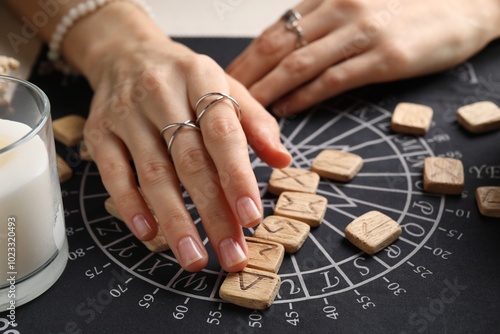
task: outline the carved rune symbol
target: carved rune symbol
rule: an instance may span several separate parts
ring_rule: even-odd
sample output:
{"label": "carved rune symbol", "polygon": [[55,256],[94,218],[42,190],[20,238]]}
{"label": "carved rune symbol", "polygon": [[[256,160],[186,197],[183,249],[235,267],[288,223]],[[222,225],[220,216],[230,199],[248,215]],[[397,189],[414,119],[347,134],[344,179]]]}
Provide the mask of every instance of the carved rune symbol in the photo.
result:
{"label": "carved rune symbol", "polygon": [[[452,180],[459,180],[460,178],[459,171],[457,171],[451,163],[447,162],[444,163],[436,161],[433,163],[433,167],[437,170],[430,176],[434,177],[439,174],[444,174],[450,176]],[[454,171],[455,173],[452,172]]]}
{"label": "carved rune symbol", "polygon": [[319,200],[311,202],[299,203],[296,202],[288,196],[284,196],[284,197],[287,201],[287,203],[279,207],[280,210],[290,211],[317,215],[318,213],[317,209],[315,207],[316,204],[319,204],[323,202]]}
{"label": "carved rune symbol", "polygon": [[[363,234],[366,236],[368,236],[373,232],[378,229],[384,227],[384,222],[381,222],[377,224],[371,224],[367,222],[363,222],[362,227]],[[371,226],[370,230],[368,225],[371,225],[370,228]]]}
{"label": "carved rune symbol", "polygon": [[[269,276],[258,274],[251,273],[247,272],[240,272],[238,273],[240,289],[244,291],[251,289],[255,285],[262,280],[266,279],[270,279],[273,280],[273,278]],[[245,276],[252,276],[252,278],[255,278],[247,284],[245,284]]]}
{"label": "carved rune symbol", "polygon": [[273,222],[273,225],[286,225],[278,228],[279,229],[274,229],[270,226],[268,224],[270,223],[264,222],[263,223],[263,227],[270,233],[277,233],[287,227],[287,226],[292,229],[297,233],[299,233],[299,231],[290,221],[286,220],[281,220]]}
{"label": "carved rune symbol", "polygon": [[285,175],[282,177],[276,178],[276,181],[280,181],[288,179],[290,179],[302,186],[306,186],[305,185],[300,179],[300,177],[301,177],[311,174],[311,172],[306,172],[292,175],[291,173],[286,171],[287,170],[280,169],[280,172]]}
{"label": "carved rune symbol", "polygon": [[489,203],[487,204],[499,205],[500,207],[500,194],[498,191],[490,190],[489,190],[485,197],[484,202]]}
{"label": "carved rune symbol", "polygon": [[263,253],[270,251],[271,251],[277,248],[279,246],[273,245],[269,245],[269,247],[261,249],[259,252],[260,255],[268,260],[270,260],[270,258],[265,254]]}

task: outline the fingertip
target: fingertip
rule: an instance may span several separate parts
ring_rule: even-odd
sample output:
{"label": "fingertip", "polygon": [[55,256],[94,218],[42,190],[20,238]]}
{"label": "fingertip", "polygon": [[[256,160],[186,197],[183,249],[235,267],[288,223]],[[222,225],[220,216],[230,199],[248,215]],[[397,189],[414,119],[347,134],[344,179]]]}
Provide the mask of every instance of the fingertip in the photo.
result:
{"label": "fingertip", "polygon": [[182,266],[185,271],[192,272],[198,272],[204,269],[208,263],[208,256],[205,257],[197,261],[186,266],[187,265],[182,265]]}
{"label": "fingertip", "polygon": [[277,141],[278,142],[272,142],[265,146],[262,145],[258,147],[254,148],[256,154],[266,163],[272,167],[277,168],[284,168],[288,166],[292,163],[292,155],[288,150],[281,142]]}

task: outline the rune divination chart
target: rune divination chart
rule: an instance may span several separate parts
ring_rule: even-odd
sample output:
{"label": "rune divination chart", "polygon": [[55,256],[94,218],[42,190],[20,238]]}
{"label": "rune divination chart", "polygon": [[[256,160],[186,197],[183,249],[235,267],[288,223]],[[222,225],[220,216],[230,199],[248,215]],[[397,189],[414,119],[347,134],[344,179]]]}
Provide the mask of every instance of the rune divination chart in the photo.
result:
{"label": "rune divination chart", "polygon": [[[500,44],[493,44],[476,58],[446,73],[398,83],[368,87],[337,97],[295,117],[280,120],[282,141],[293,154],[293,167],[309,169],[314,158],[324,149],[336,149],[354,153],[364,158],[363,168],[353,180],[345,183],[322,179],[317,192],[328,199],[328,208],[321,226],[312,229],[301,250],[293,255],[287,254],[279,272],[282,284],[275,302],[268,310],[260,311],[246,309],[226,303],[219,298],[219,289],[226,275],[213,258],[202,272],[190,273],[181,269],[171,252],[152,253],[131,234],[123,223],[109,215],[104,208],[104,200],[109,196],[102,184],[96,164],[79,160],[76,148],[58,147],[58,152],[74,167],[75,177],[62,185],[70,250],[68,267],[56,285],[38,299],[18,309],[18,327],[11,328],[0,319],[0,333],[28,332],[33,333],[181,333],[302,333],[313,329],[317,332],[421,333],[450,332],[500,332],[498,284],[493,278],[500,274],[499,260],[495,256],[499,250],[500,221],[481,216],[477,209],[474,193],[478,186],[500,186],[500,132],[472,136],[457,125],[453,114],[457,107],[480,100],[500,101],[500,73],[495,72],[500,62],[495,56]],[[363,253],[344,238],[344,228],[355,218],[371,210],[381,211],[401,225],[403,234],[395,243],[373,256]],[[425,193],[422,188],[423,159],[431,156],[453,157],[463,161],[466,180],[465,189],[461,196],[445,196]],[[43,66],[39,64],[32,80],[54,98],[55,118],[68,112],[68,106],[78,106],[75,112],[85,113],[91,96],[82,79],[67,80],[56,74],[43,74]],[[398,102],[416,102],[434,107],[434,119],[429,132],[423,137],[406,136],[390,132],[390,122],[393,109]],[[248,41],[242,40],[195,40],[184,40],[188,45],[211,54],[223,65],[227,60],[220,50],[231,50],[235,55]],[[267,183],[272,170],[250,151],[252,164],[258,180],[266,215],[272,215],[277,198],[267,192]],[[195,208],[187,193],[183,193],[186,204],[201,234],[205,235]],[[253,228],[244,232],[252,236]]]}

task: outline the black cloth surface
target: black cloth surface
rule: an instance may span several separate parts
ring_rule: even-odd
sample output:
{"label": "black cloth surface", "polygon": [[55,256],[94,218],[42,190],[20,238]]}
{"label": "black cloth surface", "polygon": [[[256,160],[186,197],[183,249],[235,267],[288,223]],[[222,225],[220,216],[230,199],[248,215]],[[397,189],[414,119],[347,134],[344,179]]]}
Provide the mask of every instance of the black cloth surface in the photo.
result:
{"label": "black cloth surface", "polygon": [[[294,167],[308,169],[315,156],[327,148],[348,150],[361,156],[366,160],[359,175],[348,184],[321,179],[318,193],[328,199],[329,206],[322,225],[312,230],[302,249],[294,255],[286,255],[280,271],[282,286],[274,304],[266,311],[249,310],[220,301],[218,291],[225,274],[213,259],[201,273],[189,273],[181,270],[170,251],[154,255],[131,236],[124,224],[106,214],[103,204],[107,196],[94,163],[79,160],[77,147],[70,148],[57,144],[57,151],[73,167],[75,174],[71,180],[61,185],[63,191],[70,256],[65,272],[52,288],[35,300],[16,309],[17,328],[3,328],[0,333],[69,333],[443,333],[500,333],[500,219],[481,217],[475,201],[475,189],[480,186],[500,186],[500,131],[477,135],[469,134],[456,121],[455,112],[458,107],[477,101],[487,100],[500,104],[500,42],[494,42],[479,54],[460,66],[438,74],[397,82],[363,87],[327,101],[298,116],[280,120],[283,140],[294,156]],[[67,77],[49,70],[43,51],[29,79],[47,93],[51,102],[53,119],[69,114],[88,114],[92,93],[82,77]],[[403,236],[390,247],[373,256],[362,253],[343,238],[343,230],[352,219],[370,210],[380,210],[403,226]],[[422,191],[422,160],[429,156],[444,156],[460,159],[464,164],[465,190],[461,196],[446,196],[427,194]],[[414,137],[395,134],[389,128],[391,113],[398,102],[422,103],[434,109],[433,125],[424,137]],[[195,50],[210,55],[224,67],[250,42],[245,39],[179,39]],[[252,155],[252,160],[261,189],[266,216],[272,213],[277,198],[265,190],[271,169]],[[196,223],[199,219],[187,196],[186,203]]]}

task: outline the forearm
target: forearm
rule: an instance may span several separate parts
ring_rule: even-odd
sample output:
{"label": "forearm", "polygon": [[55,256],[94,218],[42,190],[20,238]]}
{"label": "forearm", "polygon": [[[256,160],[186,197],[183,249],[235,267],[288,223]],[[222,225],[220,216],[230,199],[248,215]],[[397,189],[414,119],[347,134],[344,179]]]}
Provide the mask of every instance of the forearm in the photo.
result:
{"label": "forearm", "polygon": [[[99,63],[100,65],[104,57],[130,52],[137,48],[141,43],[155,41],[163,43],[169,40],[139,5],[129,1],[114,1],[82,17],[71,25],[62,39],[59,52],[64,59],[75,67],[92,82],[97,81]],[[38,28],[38,35],[49,44],[57,26],[73,7],[85,1],[46,1],[45,6],[41,5],[42,1],[34,0],[27,1],[7,0],[8,4],[18,15],[31,23]],[[43,15],[46,20],[41,20]],[[51,6],[47,7],[49,2]]]}

